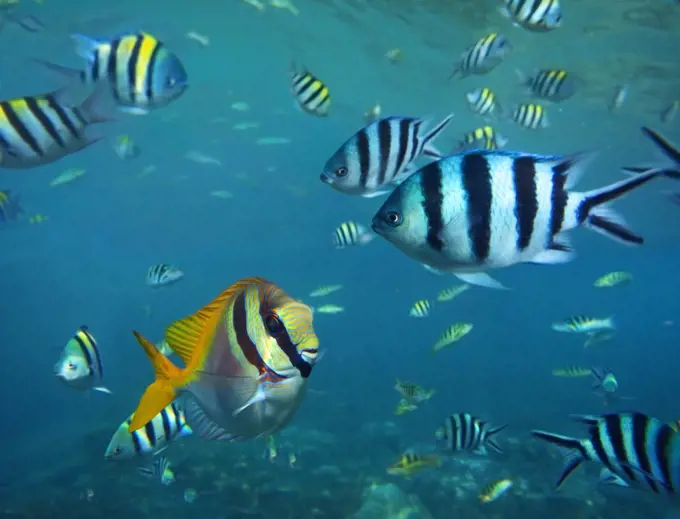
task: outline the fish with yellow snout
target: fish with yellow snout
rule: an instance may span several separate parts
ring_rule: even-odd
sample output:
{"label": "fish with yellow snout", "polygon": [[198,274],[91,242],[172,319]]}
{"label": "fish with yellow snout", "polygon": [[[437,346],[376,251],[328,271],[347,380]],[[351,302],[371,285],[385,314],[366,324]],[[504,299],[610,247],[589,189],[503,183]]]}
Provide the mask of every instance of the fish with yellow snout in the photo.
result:
{"label": "fish with yellow snout", "polygon": [[152,363],[157,378],[147,389],[142,397],[129,426],[131,432],[139,429],[178,396],[183,395],[187,422],[197,436],[213,440],[243,440],[274,434],[286,426],[293,417],[304,396],[309,376],[319,358],[319,342],[312,325],[313,315],[309,307],[295,300],[273,283],[262,278],[253,277],[240,280],[218,295],[216,299],[194,314],[170,324],[165,333],[165,340],[185,364],[184,368],[177,367],[138,332],[133,332]]}

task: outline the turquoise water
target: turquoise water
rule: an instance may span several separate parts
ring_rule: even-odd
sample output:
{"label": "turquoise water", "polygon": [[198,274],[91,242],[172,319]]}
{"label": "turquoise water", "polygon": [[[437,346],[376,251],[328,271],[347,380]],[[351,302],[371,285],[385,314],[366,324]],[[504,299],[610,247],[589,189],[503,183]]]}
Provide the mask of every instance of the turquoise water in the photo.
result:
{"label": "turquoise water", "polygon": [[[188,516],[233,517],[353,517],[373,485],[391,483],[419,499],[434,517],[520,516],[619,517],[624,513],[662,514],[665,504],[638,493],[598,493],[595,467],[576,474],[568,489],[555,493],[551,486],[561,470],[554,453],[531,441],[527,431],[536,427],[578,436],[583,430],[569,423],[567,414],[608,412],[590,390],[590,381],[555,378],[550,370],[568,365],[603,365],[615,371],[630,407],[670,422],[680,416],[676,399],[678,321],[678,209],[658,193],[675,186],[665,179],[644,187],[615,205],[647,243],[638,249],[624,247],[586,230],[570,232],[579,257],[571,264],[543,267],[520,265],[493,274],[513,291],[501,292],[475,287],[421,321],[408,318],[410,305],[458,282],[454,278],[433,276],[379,238],[367,246],[338,251],[330,244],[335,227],[350,218],[368,224],[382,200],[343,196],[318,181],[323,163],[347,137],[363,125],[363,111],[379,101],[385,114],[425,116],[437,121],[452,111],[455,118],[438,143],[444,150],[484,121],[467,110],[464,92],[489,85],[507,105],[524,98],[513,68],[565,67],[584,80],[576,97],[550,109],[551,128],[528,132],[505,120],[495,124],[514,150],[558,155],[590,148],[601,152],[581,183],[585,191],[621,179],[620,167],[655,159],[653,146],[638,130],[646,124],[679,143],[678,121],[663,125],[658,114],[679,96],[680,78],[676,52],[680,42],[680,10],[661,1],[564,1],[565,26],[542,35],[515,28],[497,13],[495,1],[439,2],[335,2],[298,0],[299,16],[267,6],[262,12],[242,2],[149,3],[47,2],[41,6],[23,0],[25,9],[45,22],[46,30],[32,35],[11,24],[0,31],[0,95],[2,99],[54,90],[65,82],[29,61],[33,56],[78,67],[68,35],[75,31],[102,37],[140,28],[161,38],[185,63],[192,86],[172,105],[142,117],[122,115],[96,129],[103,141],[56,163],[29,170],[0,170],[0,188],[20,193],[27,218],[0,227],[0,307],[4,402],[0,432],[0,513],[8,517]],[[342,315],[315,314],[315,330],[326,353],[310,380],[311,391],[282,440],[298,453],[299,467],[264,460],[262,440],[236,445],[187,439],[167,450],[179,479],[169,488],[138,477],[133,464],[105,462],[102,454],[114,430],[131,413],[153,373],[130,332],[134,328],[156,342],[171,321],[192,313],[237,279],[262,275],[311,305],[308,293],[318,285],[340,283],[346,288],[322,301],[345,306]],[[491,459],[482,467],[451,462],[408,479],[389,477],[384,470],[404,448],[432,444],[433,431],[450,413],[466,411],[508,425],[508,460]],[[100,342],[110,395],[79,393],[59,384],[51,370],[69,336],[86,323]],[[490,31],[500,31],[513,41],[514,53],[491,74],[447,82],[451,64],[465,47]],[[290,95],[289,62],[302,63],[329,85],[333,99],[332,116],[318,119],[296,110]],[[584,350],[580,338],[551,331],[550,322],[575,314],[616,317],[619,330],[613,341]],[[500,477],[525,478],[528,488],[487,506],[478,505],[476,486],[457,496],[466,472],[481,486]],[[394,416],[396,377],[437,389],[437,394],[413,414]],[[145,269],[156,263],[176,263],[187,275],[177,284],[154,292],[144,284]],[[473,322],[475,330],[455,347],[432,359],[429,348],[453,321]],[[633,272],[635,282],[620,290],[594,290],[592,281],[613,269]],[[129,134],[142,150],[137,159],[119,160],[111,145],[119,134]],[[606,110],[617,85],[630,83],[629,99],[618,114]],[[50,188],[49,181],[68,168],[84,168],[87,174],[70,184]],[[198,164],[184,157],[193,150],[219,159],[221,166]],[[392,65],[383,55],[396,46],[404,51],[404,61]],[[290,144],[258,146],[258,137],[288,137]],[[184,37],[192,29],[211,38],[208,48]],[[634,25],[625,15],[653,20],[652,26]],[[196,503],[183,501],[185,488],[197,489]],[[252,120],[260,127],[239,131],[232,126]],[[49,217],[43,224],[28,223],[35,213]],[[233,194],[227,200],[209,194],[218,190]],[[246,113],[231,108],[238,102],[250,105]]]}

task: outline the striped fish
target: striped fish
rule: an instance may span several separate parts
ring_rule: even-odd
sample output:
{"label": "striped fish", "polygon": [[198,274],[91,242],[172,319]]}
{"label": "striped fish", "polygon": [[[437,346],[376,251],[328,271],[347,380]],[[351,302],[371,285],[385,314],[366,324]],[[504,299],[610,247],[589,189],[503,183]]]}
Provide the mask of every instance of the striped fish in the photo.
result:
{"label": "striped fish", "polygon": [[658,494],[676,494],[680,488],[680,435],[674,432],[669,425],[639,412],[627,412],[602,415],[603,416],[575,415],[571,418],[589,427],[586,439],[579,439],[539,430],[532,431],[533,436],[558,446],[564,457],[565,467],[557,482],[558,489],[583,461],[591,461],[604,465],[600,478],[603,483],[646,489]]}
{"label": "striped fish", "polygon": [[164,408],[140,429],[129,433],[128,428],[133,419],[133,415],[129,416],[119,427],[113,435],[106,449],[104,457],[108,460],[118,460],[157,454],[167,448],[172,441],[193,434],[187,423],[184,411],[178,402],[173,402]]}
{"label": "striped fish", "polygon": [[532,76],[527,77],[520,71],[517,72],[523,85],[527,87],[533,96],[553,101],[563,101],[573,96],[577,89],[577,83],[575,78],[565,70],[561,69],[541,69],[534,72]]}
{"label": "striped fish", "polygon": [[614,330],[616,327],[613,315],[606,318],[595,318],[582,315],[574,315],[563,320],[552,323],[551,327],[555,331],[567,333],[585,333],[589,334],[604,330]]}
{"label": "striped fish", "polygon": [[54,368],[56,377],[68,386],[81,390],[93,390],[108,393],[112,392],[101,384],[103,377],[103,366],[99,349],[96,341],[86,326],[81,326],[67,343],[64,348],[61,356]]}
{"label": "striped fish", "polygon": [[87,67],[83,70],[72,69],[41,60],[36,60],[50,69],[68,77],[76,79],[87,85],[105,83],[121,111],[134,114],[148,114],[151,110],[163,107],[180,97],[188,89],[188,76],[182,62],[160,41],[153,36],[143,32],[125,34],[109,39],[95,39],[79,34],[73,35],[77,54],[87,61]]}
{"label": "striped fish", "polygon": [[433,143],[434,139],[447,127],[453,115],[449,115],[429,132],[423,133],[424,119],[405,117],[387,117],[370,124],[360,130],[346,141],[325,164],[321,177],[321,181],[346,194],[370,198],[386,194],[413,172],[412,163],[422,154],[438,158],[442,156]]}
{"label": "striped fish", "polygon": [[494,150],[503,148],[509,140],[496,131],[494,127],[487,125],[465,133],[453,152],[470,151],[479,149],[484,150]]}
{"label": "striped fish", "polygon": [[472,74],[479,75],[486,74],[501,63],[509,54],[513,50],[509,41],[505,36],[495,33],[491,33],[479,39],[476,43],[466,49],[461,55],[460,60],[450,75],[450,79],[457,76],[462,78]]}
{"label": "striped fish", "polygon": [[159,456],[153,460],[153,461],[148,467],[139,467],[137,472],[146,477],[160,480],[163,485],[171,485],[175,480],[175,476],[168,459],[164,456]]}
{"label": "striped fish", "polygon": [[0,101],[0,168],[25,169],[50,163],[77,152],[98,141],[99,138],[86,136],[86,129],[92,124],[104,122],[110,120],[97,112],[95,105],[99,97],[99,92],[94,93],[78,106],[70,106],[63,101],[63,90],[55,92]]}
{"label": "striped fish", "polygon": [[295,65],[293,65],[291,74],[292,78],[291,90],[296,103],[303,111],[309,114],[321,117],[325,117],[329,114],[331,103],[331,99],[330,92],[327,85],[307,70],[297,71]]}
{"label": "striped fish", "polygon": [[459,413],[449,416],[446,420],[443,426],[436,430],[435,435],[437,441],[443,445],[446,450],[456,453],[469,452],[476,454],[487,454],[487,447],[500,454],[504,453],[493,437],[508,426],[506,425],[495,427],[484,421],[467,413]]}
{"label": "striped fish", "polygon": [[302,401],[307,383],[319,355],[319,342],[312,325],[312,313],[309,307],[294,300],[274,284],[261,278],[246,278],[236,283],[218,295],[216,299],[194,314],[173,323],[166,329],[165,338],[175,354],[181,358],[185,367],[178,368],[141,335],[133,332],[150,359],[157,377],[144,393],[127,430],[133,432],[139,430],[165,406],[181,393],[186,397],[185,410],[188,424],[196,434],[206,439],[242,440],[276,433],[288,424]]}
{"label": "striped fish", "polygon": [[475,113],[482,116],[493,116],[498,107],[495,94],[491,89],[484,87],[470,91],[466,95],[466,99],[471,110]]}
{"label": "striped fish", "polygon": [[552,30],[560,27],[562,20],[562,14],[559,0],[503,0],[504,5],[500,10],[503,15],[513,20],[516,25],[523,27],[529,30],[542,32]]}
{"label": "striped fish", "polygon": [[428,300],[420,300],[415,302],[412,306],[409,311],[409,316],[415,318],[423,318],[429,316],[432,307],[432,303]]}
{"label": "striped fish", "polygon": [[20,199],[19,195],[13,195],[10,190],[0,190],[0,222],[6,222],[16,220],[20,214],[24,213],[19,201]]}
{"label": "striped fish", "polygon": [[643,243],[643,238],[633,233],[616,213],[605,205],[659,176],[665,176],[664,171],[652,170],[604,187],[585,192],[571,191],[584,172],[593,155],[584,153],[565,156],[547,156],[505,151],[474,151],[450,156],[423,167],[394,190],[373,218],[372,229],[410,257],[424,264],[431,270],[452,272],[465,282],[495,288],[504,288],[484,271],[523,263],[551,264],[568,262],[575,256],[564,233],[581,225],[625,244],[638,245]]}
{"label": "striped fish", "polygon": [[371,234],[365,226],[355,221],[347,221],[338,226],[334,233],[334,245],[336,249],[343,249],[352,246],[369,244],[375,237],[375,235]]}
{"label": "striped fish", "polygon": [[166,264],[156,264],[148,268],[146,279],[146,285],[153,287],[159,287],[168,285],[176,282],[180,280],[184,277],[184,272],[176,267]]}
{"label": "striped fish", "polygon": [[535,130],[548,128],[550,124],[545,108],[541,104],[527,103],[525,104],[520,104],[513,107],[512,116],[512,120],[524,128]]}

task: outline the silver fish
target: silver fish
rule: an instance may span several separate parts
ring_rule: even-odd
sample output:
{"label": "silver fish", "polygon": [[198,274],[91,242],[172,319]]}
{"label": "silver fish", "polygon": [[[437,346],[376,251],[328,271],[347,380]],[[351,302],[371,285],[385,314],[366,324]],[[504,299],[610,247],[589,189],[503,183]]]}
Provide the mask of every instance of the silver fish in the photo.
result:
{"label": "silver fish", "polygon": [[98,346],[95,339],[86,326],[81,326],[67,343],[58,362],[55,366],[56,377],[67,385],[80,390],[93,390],[108,393],[112,392],[101,384],[103,377],[103,366]]}

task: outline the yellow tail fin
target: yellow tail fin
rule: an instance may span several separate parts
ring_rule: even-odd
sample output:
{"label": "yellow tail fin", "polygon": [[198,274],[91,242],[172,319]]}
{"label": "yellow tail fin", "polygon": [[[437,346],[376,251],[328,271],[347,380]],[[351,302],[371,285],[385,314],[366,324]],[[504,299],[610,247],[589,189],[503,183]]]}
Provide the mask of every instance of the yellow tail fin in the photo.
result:
{"label": "yellow tail fin", "polygon": [[176,398],[176,388],[182,383],[184,372],[156,349],[157,348],[138,332],[133,331],[133,333],[149,358],[153,367],[156,379],[146,390],[141,398],[128,429],[129,432],[133,432],[143,427]]}

